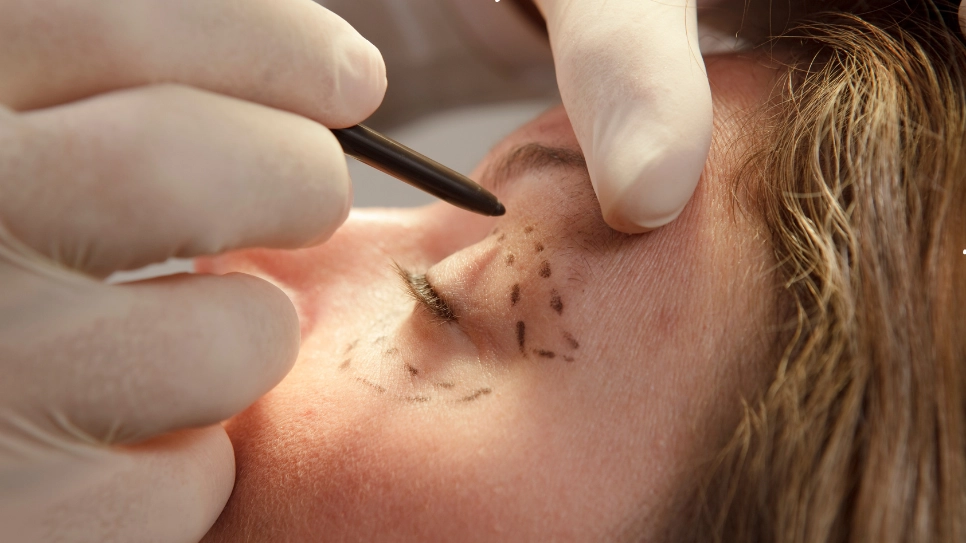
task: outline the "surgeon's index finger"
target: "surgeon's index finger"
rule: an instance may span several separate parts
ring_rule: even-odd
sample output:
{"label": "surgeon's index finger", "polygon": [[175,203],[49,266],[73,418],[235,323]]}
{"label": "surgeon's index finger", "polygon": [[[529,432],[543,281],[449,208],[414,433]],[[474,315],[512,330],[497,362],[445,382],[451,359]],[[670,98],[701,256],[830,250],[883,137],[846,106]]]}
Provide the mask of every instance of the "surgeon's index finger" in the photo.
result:
{"label": "surgeon's index finger", "polygon": [[75,0],[0,0],[0,102],[18,111],[45,107],[121,88],[169,81],[197,87],[298,113],[330,127],[344,127],[362,121],[378,107],[385,91],[385,67],[380,53],[342,19],[309,0],[127,0],[119,2],[79,2]]}
{"label": "surgeon's index finger", "polygon": [[712,111],[710,88],[699,48],[694,0],[587,0],[577,1],[545,0],[538,1],[547,21],[562,99],[585,155],[605,220],[614,228],[631,234],[656,228],[676,218],[694,191],[707,157],[711,139]]}
{"label": "surgeon's index finger", "polygon": [[162,85],[113,92],[63,106],[13,115],[0,135],[0,216],[14,238],[59,263],[99,277],[118,270],[131,269],[176,256],[186,258],[244,247],[300,248],[324,241],[346,219],[351,205],[351,187],[343,152],[331,131],[301,116],[190,87]]}

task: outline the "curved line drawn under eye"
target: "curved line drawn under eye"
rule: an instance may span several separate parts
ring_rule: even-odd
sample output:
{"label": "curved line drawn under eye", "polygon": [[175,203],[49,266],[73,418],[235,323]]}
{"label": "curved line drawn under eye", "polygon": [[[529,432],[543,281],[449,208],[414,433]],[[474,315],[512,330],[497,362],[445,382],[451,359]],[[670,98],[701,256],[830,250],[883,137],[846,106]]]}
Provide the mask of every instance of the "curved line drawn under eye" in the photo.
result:
{"label": "curved line drawn under eye", "polygon": [[[366,334],[366,345],[376,351],[376,358],[372,360],[376,365],[372,369],[378,370],[376,375],[367,375],[366,364],[357,364],[359,354],[347,355],[337,367],[349,377],[384,398],[416,404],[427,403],[456,405],[490,394],[492,388],[485,386],[486,380],[469,383],[463,383],[459,381],[433,381],[414,363],[400,356],[401,350],[392,344],[377,348],[377,344],[386,343],[390,336],[384,334],[368,340],[373,335]],[[399,381],[400,389],[381,383],[384,376],[394,382],[391,376],[382,374],[387,370],[404,379]],[[358,346],[363,343],[363,339],[358,337],[340,349],[345,352],[356,351]],[[406,375],[413,381],[408,385],[404,384]]]}

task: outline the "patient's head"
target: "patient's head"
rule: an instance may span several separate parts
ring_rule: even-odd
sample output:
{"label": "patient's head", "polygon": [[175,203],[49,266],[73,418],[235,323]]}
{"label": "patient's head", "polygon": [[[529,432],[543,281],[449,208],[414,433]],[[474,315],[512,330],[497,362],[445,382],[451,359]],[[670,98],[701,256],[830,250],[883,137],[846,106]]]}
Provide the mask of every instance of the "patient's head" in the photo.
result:
{"label": "patient's head", "polygon": [[733,212],[729,177],[747,108],[761,102],[773,83],[773,70],[752,59],[722,59],[707,63],[716,92],[718,141],[709,170],[686,212],[673,225],[645,236],[626,236],[610,230],[603,222],[580,151],[563,108],[554,108],[512,134],[485,159],[474,176],[498,195],[509,211],[500,219],[478,217],[442,203],[418,210],[356,211],[335,237],[319,248],[293,253],[258,251],[241,253],[209,264],[207,270],[243,270],[275,281],[293,297],[304,325],[300,361],[282,385],[227,425],[237,451],[238,473],[235,494],[219,528],[242,528],[263,541],[276,530],[306,539],[496,541],[595,540],[638,529],[643,510],[656,527],[694,472],[736,424],[740,399],[758,383],[774,313],[775,289],[767,271],[773,266],[764,240],[750,219]]}
{"label": "patient's head", "polygon": [[[869,299],[891,308],[869,282],[868,252],[887,246],[876,240],[856,239],[852,215],[885,175],[891,185],[906,187],[908,155],[870,171],[867,188],[834,167],[849,162],[828,154],[828,142],[869,124],[865,118],[850,118],[854,125],[813,127],[814,112],[795,127],[795,108],[837,98],[807,95],[809,75],[774,63],[764,54],[706,59],[715,103],[715,137],[710,159],[694,197],[677,222],[647,235],[627,236],[610,231],[603,222],[573,133],[563,109],[555,108],[515,132],[495,148],[474,174],[508,206],[506,217],[485,219],[442,204],[416,210],[355,211],[335,237],[319,248],[297,252],[249,251],[199,263],[204,272],[244,271],[270,279],[292,296],[302,321],[302,349],[295,369],[275,390],[226,425],[236,450],[238,474],[234,493],[210,540],[371,541],[574,541],[657,540],[682,537],[684,523],[698,518],[715,532],[766,540],[796,522],[748,524],[777,516],[793,501],[800,512],[822,505],[796,499],[811,489],[799,475],[821,473],[823,445],[842,453],[831,465],[865,468],[860,444],[827,438],[839,419],[814,413],[809,408],[857,417],[867,397],[842,393],[872,370],[862,357],[869,352]],[[855,491],[855,477],[828,469],[847,490],[821,489],[835,499]],[[772,101],[787,76],[789,94],[809,102]],[[938,188],[953,189],[941,167],[930,171]],[[928,208],[920,217],[930,225],[951,223]],[[868,137],[864,147],[849,148],[850,157],[872,156]],[[933,296],[933,287],[917,275],[920,296]],[[784,434],[767,417],[774,414],[787,424]],[[900,138],[894,144],[903,149],[922,143]],[[831,194],[806,194],[820,182]],[[701,516],[695,504],[707,504],[713,514]],[[927,117],[946,113],[926,108],[916,113]],[[793,419],[788,413],[809,413],[810,420]],[[782,504],[763,503],[754,496],[783,500]],[[832,108],[832,120],[850,117]],[[963,277],[943,275],[946,286]]]}

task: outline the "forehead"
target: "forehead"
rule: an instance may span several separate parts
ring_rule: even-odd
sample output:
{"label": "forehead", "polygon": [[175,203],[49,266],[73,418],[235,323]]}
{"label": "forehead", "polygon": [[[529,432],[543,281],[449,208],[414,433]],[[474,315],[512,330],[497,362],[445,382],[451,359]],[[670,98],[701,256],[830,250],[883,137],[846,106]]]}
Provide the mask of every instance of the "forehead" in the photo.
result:
{"label": "forehead", "polygon": [[[713,146],[729,145],[744,130],[744,124],[768,98],[775,86],[781,68],[769,55],[746,52],[723,55],[708,56],[704,58],[715,109],[715,138]],[[579,150],[579,144],[563,106],[554,106],[522,127],[495,147],[490,157],[500,157],[522,142],[533,141],[548,145]]]}

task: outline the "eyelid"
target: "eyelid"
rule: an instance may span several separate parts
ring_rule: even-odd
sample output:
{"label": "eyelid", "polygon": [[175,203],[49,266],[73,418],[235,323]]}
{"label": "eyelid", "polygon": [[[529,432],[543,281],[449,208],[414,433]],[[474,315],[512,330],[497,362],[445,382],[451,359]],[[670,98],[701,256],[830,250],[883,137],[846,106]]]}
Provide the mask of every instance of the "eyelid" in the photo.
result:
{"label": "eyelid", "polygon": [[458,317],[429,282],[425,274],[417,274],[410,272],[394,261],[394,268],[397,274],[403,282],[408,294],[419,304],[427,310],[436,318],[443,322],[458,322]]}
{"label": "eyelid", "polygon": [[585,158],[580,150],[563,147],[553,147],[534,142],[530,142],[516,147],[506,154],[501,161],[487,170],[484,174],[484,184],[491,186],[494,192],[498,192],[511,180],[525,172],[560,167],[568,168],[579,171],[589,179],[589,174]]}

